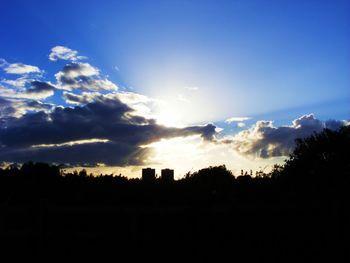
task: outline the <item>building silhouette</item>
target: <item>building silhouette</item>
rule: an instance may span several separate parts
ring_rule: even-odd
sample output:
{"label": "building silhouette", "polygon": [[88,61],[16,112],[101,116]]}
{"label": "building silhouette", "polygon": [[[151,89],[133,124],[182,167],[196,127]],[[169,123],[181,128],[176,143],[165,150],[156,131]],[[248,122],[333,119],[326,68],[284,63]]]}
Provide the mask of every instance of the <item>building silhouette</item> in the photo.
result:
{"label": "building silhouette", "polygon": [[161,172],[161,179],[164,181],[174,181],[174,170],[172,169],[168,169],[168,168],[166,169],[162,169]]}
{"label": "building silhouette", "polygon": [[142,180],[145,181],[151,181],[156,179],[155,169],[149,168],[143,168],[142,171]]}

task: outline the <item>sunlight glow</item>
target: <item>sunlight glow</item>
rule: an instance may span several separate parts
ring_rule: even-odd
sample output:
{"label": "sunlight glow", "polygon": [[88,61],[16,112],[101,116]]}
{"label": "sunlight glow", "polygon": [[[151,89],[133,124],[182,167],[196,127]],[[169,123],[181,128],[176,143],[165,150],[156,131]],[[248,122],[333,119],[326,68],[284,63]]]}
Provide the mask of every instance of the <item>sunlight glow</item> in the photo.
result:
{"label": "sunlight glow", "polygon": [[166,139],[141,147],[148,147],[152,149],[154,154],[150,157],[148,161],[151,167],[156,168],[157,172],[161,169],[168,168],[175,169],[175,178],[178,179],[184,176],[189,171],[193,172],[204,167],[220,165],[225,164],[227,168],[233,171],[234,175],[239,175],[241,169],[246,170],[252,169],[254,173],[264,167],[264,172],[268,172],[275,163],[281,163],[282,159],[279,157],[267,159],[263,159],[258,162],[254,159],[243,156],[236,151],[228,144],[219,144],[204,142],[200,136],[196,135],[195,136],[185,137],[181,137],[170,139]]}
{"label": "sunlight glow", "polygon": [[58,144],[43,144],[33,145],[30,147],[35,148],[41,148],[56,147],[60,147],[78,145],[82,144],[99,143],[105,143],[110,141],[107,139],[100,139],[92,138],[94,139],[90,139],[71,141],[67,142]]}
{"label": "sunlight glow", "polygon": [[209,107],[203,107],[203,105],[210,105],[210,103],[203,94],[196,90],[190,90],[185,87],[179,86],[169,86],[168,89],[161,92],[156,96],[156,102],[153,109],[154,116],[158,123],[168,126],[178,127],[182,127],[188,125],[192,125],[211,121],[211,112],[215,110]]}
{"label": "sunlight glow", "polygon": [[182,126],[181,121],[181,119],[179,113],[174,109],[165,109],[155,114],[155,117],[157,121],[157,123],[170,127],[178,127]]}

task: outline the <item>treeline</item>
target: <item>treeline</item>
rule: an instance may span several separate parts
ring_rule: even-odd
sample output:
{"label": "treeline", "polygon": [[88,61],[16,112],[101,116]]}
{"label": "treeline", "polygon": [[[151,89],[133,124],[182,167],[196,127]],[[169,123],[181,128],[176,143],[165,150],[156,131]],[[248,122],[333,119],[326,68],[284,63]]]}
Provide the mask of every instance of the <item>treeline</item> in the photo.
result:
{"label": "treeline", "polygon": [[118,176],[107,175],[94,177],[84,171],[62,174],[59,167],[41,163],[26,163],[19,168],[14,166],[0,170],[0,239],[2,256],[12,258],[21,255],[48,260],[53,258],[65,261],[75,259],[81,260],[95,257],[98,261],[123,258],[134,259],[141,257],[143,261],[157,259],[166,260],[173,259],[193,261],[208,260],[223,262],[227,260],[249,262],[349,262],[348,238],[350,231],[349,191],[350,127],[344,127],[338,131],[327,130],[298,141],[294,151],[284,165],[275,167],[270,173],[253,177],[248,174],[235,176],[224,166],[210,167],[185,175],[183,179],[171,182],[162,180],[146,181]]}
{"label": "treeline", "polygon": [[9,202],[29,202],[34,199],[46,199],[53,202],[73,203],[80,202],[114,203],[123,204],[162,203],[221,202],[242,202],[253,201],[260,202],[265,201],[276,202],[281,200],[311,197],[320,200],[332,198],[345,198],[349,186],[350,170],[350,127],[346,126],[337,131],[327,130],[304,139],[297,140],[296,148],[284,165],[275,165],[270,173],[258,172],[254,177],[247,173],[236,177],[225,166],[209,167],[193,173],[188,173],[180,180],[170,182],[159,180],[151,182],[144,182],[139,179],[129,179],[121,175],[104,175],[96,176],[88,175],[85,170],[71,173],[63,173],[58,166],[41,163],[28,162],[19,167],[12,165],[5,169],[0,169],[0,199]]}

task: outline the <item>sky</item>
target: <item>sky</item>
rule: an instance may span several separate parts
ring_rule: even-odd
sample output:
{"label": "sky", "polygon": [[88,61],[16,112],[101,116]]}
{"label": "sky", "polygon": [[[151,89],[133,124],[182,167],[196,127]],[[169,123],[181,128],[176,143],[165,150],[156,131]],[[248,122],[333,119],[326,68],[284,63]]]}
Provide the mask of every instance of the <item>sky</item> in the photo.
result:
{"label": "sky", "polygon": [[142,167],[173,168],[178,179],[188,171],[194,171],[207,166],[224,164],[237,175],[241,169],[269,171],[274,163],[282,163],[293,150],[295,138],[307,136],[324,128],[336,129],[350,122],[350,1],[238,1],[210,0],[88,1],[34,1],[3,0],[0,6],[1,17],[0,30],[0,163],[23,163],[29,160],[65,164],[68,168],[86,167],[95,173],[118,173],[137,178]]}

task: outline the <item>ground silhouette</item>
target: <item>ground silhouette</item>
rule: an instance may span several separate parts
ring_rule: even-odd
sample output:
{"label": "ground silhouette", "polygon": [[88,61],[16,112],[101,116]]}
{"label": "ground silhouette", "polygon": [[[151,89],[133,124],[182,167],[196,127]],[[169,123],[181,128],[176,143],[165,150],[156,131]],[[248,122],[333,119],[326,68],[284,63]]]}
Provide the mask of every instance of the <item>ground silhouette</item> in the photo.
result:
{"label": "ground silhouette", "polygon": [[145,182],[139,179],[128,179],[121,175],[111,175],[91,176],[85,171],[65,173],[57,166],[41,163],[28,162],[19,167],[15,165],[0,170],[0,229],[1,251],[15,256],[18,251],[34,256],[48,259],[53,255],[65,260],[75,257],[80,259],[96,257],[100,259],[111,256],[118,258],[125,256],[130,259],[141,256],[147,258],[198,260],[202,258],[220,261],[228,258],[233,261],[284,262],[331,260],[335,262],[347,262],[349,258],[348,244],[349,240],[350,126],[334,131],[328,130],[297,141],[296,148],[283,165],[276,165],[270,173],[257,172],[253,178],[248,172],[236,177],[224,165],[202,169],[193,173],[187,173],[181,180],[171,181],[154,180]]}

